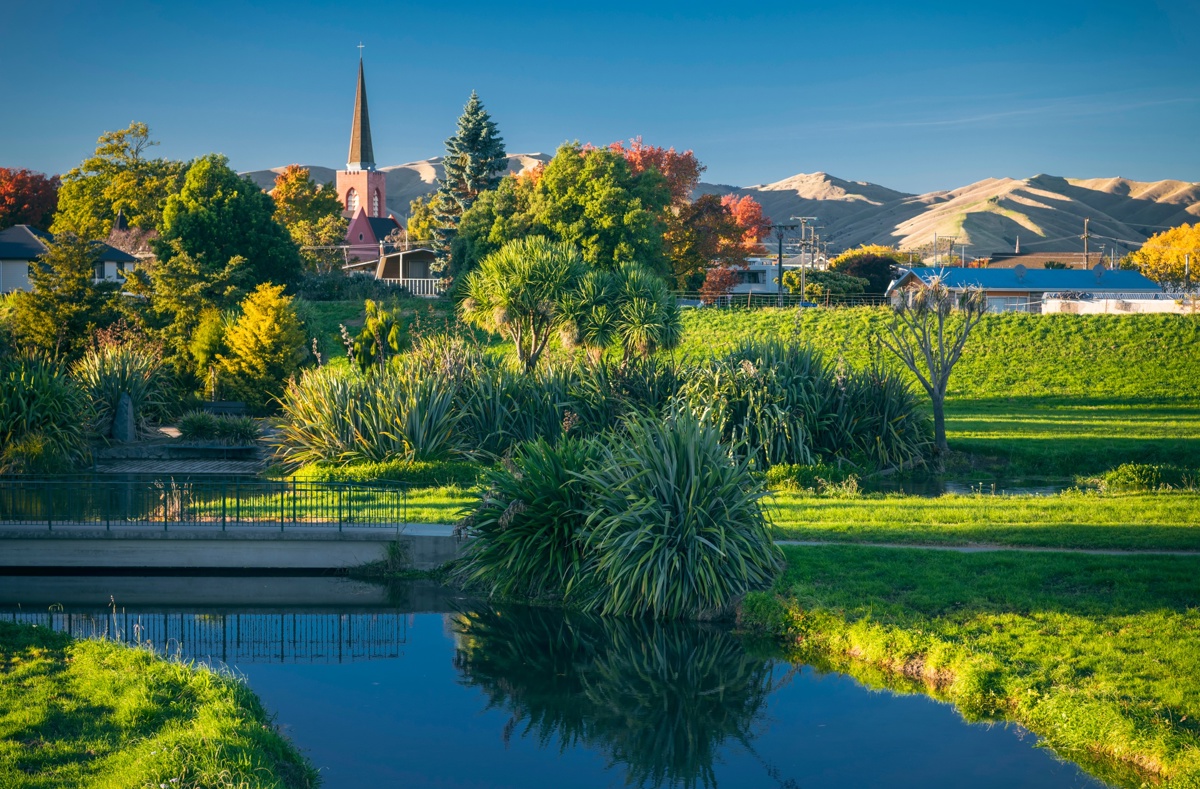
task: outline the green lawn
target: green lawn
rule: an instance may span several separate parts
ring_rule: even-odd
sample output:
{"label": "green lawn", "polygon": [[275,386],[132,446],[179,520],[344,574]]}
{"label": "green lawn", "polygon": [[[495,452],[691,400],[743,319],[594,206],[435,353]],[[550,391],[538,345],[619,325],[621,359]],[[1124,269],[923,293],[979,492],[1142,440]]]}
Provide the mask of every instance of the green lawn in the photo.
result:
{"label": "green lawn", "polygon": [[777,539],[850,542],[952,545],[985,544],[1017,546],[1127,550],[1200,550],[1200,494],[1189,492],[1130,494],[1109,494],[1070,492],[1048,496],[945,495],[931,498],[899,495],[872,495],[842,498],[817,497],[777,490],[766,502]]}
{"label": "green lawn", "polygon": [[982,476],[998,473],[1008,476],[1067,477],[1098,475],[1125,462],[1170,464],[1200,468],[1200,405],[1172,403],[1098,401],[1082,398],[1069,402],[1018,398],[981,400],[961,399],[949,402],[946,428],[951,449],[973,455],[974,472]]}
{"label": "green lawn", "polygon": [[269,717],[250,688],[230,675],[161,658],[148,651],[97,640],[73,641],[62,634],[0,622],[0,787],[237,787],[245,789],[317,786],[317,773],[271,725]]}
{"label": "green lawn", "polygon": [[[1011,313],[986,316],[972,335],[950,382],[950,398],[1036,397],[1040,399],[1115,398],[1196,403],[1200,400],[1195,371],[1200,368],[1200,317],[1167,315],[1033,315]],[[777,337],[811,344],[833,357],[841,355],[853,366],[870,363],[872,335],[883,333],[889,311],[881,308],[805,309],[769,309],[755,310],[685,310],[683,340],[676,353],[683,358],[701,359],[714,351],[726,350],[745,340]]]}
{"label": "green lawn", "polygon": [[788,567],[771,592],[750,595],[742,608],[742,626],[771,633],[795,651],[796,658],[850,673],[871,684],[928,692],[956,703],[968,719],[1002,717],[1016,720],[1042,736],[1060,753],[1114,784],[1133,787],[1161,781],[1168,787],[1200,787],[1200,573],[1200,558],[1122,557],[1022,553],[968,554],[848,546],[811,548],[784,547]]}

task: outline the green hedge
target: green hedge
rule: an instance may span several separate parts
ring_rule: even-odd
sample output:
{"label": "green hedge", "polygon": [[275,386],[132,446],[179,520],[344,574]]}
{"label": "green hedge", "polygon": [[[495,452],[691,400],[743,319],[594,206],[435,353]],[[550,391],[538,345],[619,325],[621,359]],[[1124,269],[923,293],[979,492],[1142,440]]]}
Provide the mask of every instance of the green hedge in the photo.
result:
{"label": "green hedge", "polygon": [[313,463],[302,467],[294,474],[295,479],[320,482],[343,482],[356,483],[376,481],[394,481],[406,483],[415,487],[438,487],[454,485],[467,488],[476,485],[485,467],[480,464],[462,461],[433,461],[429,462],[393,460],[389,461],[338,466],[322,463]]}

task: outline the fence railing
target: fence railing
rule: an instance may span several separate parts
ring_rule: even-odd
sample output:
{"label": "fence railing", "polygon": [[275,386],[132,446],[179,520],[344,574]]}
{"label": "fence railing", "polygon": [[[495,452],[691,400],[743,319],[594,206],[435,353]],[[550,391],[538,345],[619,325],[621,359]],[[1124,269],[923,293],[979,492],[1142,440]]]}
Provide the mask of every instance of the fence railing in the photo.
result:
{"label": "fence railing", "polygon": [[109,529],[134,526],[168,529],[181,526],[226,529],[251,526],[284,529],[314,527],[397,527],[408,522],[408,489],[396,484],[333,483],[260,481],[178,481],[170,480],[132,481],[0,477],[0,525],[47,527],[90,525]]}
{"label": "fence railing", "polygon": [[384,282],[404,287],[414,296],[431,298],[439,296],[446,290],[442,279],[430,278],[382,278]]}
{"label": "fence railing", "polygon": [[816,300],[805,298],[798,294],[785,293],[781,296],[776,293],[760,291],[745,293],[731,293],[713,297],[695,292],[678,292],[674,294],[680,304],[696,307],[728,309],[757,309],[783,306],[787,308],[806,307],[826,307],[881,306],[889,303],[884,296],[857,296],[835,297],[829,296]]}

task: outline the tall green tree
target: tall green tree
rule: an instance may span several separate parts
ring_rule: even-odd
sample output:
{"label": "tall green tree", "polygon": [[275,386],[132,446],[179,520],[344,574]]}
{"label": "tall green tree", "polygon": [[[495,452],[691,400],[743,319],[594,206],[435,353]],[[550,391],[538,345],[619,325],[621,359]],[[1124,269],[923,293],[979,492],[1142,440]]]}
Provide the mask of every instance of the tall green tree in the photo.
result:
{"label": "tall green tree", "polygon": [[148,157],[148,150],[159,143],[151,139],[149,126],[141,122],[134,122],[127,129],[102,133],[93,155],[63,176],[58,198],[58,209],[50,229],[55,233],[69,232],[86,239],[102,239],[108,236],[118,211],[132,227],[148,229],[158,226],[167,198],[179,190],[188,167],[184,162]]}
{"label": "tall green tree", "polygon": [[274,218],[275,204],[271,197],[246,178],[242,178],[228,166],[227,157],[211,154],[195,161],[190,168],[179,193],[171,196],[164,207],[155,249],[160,262],[168,260],[174,255],[185,252],[195,259],[203,272],[221,272],[235,256],[245,258],[252,270],[255,283],[270,282],[285,284],[294,280],[302,269],[298,248],[285,228]]}
{"label": "tall green tree", "polygon": [[344,260],[342,251],[334,248],[344,244],[347,221],[342,213],[343,207],[332,186],[316,184],[307,168],[294,164],[288,166],[278,176],[270,194],[275,203],[274,219],[286,228],[293,241],[299,248],[305,269],[320,273],[326,273],[337,269]]}
{"label": "tall green tree", "polygon": [[668,272],[663,245],[666,216],[673,199],[666,179],[652,166],[637,175],[621,154],[607,149],[584,148],[576,142],[562,146],[547,165],[516,177],[503,178],[495,190],[483,193],[462,218],[451,261],[451,272],[467,270],[511,240],[533,234],[542,235],[576,245],[589,265],[613,272],[626,263],[637,263],[662,276]]}
{"label": "tall green tree", "polygon": [[208,316],[234,309],[256,282],[255,272],[245,257],[235,256],[215,265],[189,253],[175,240],[169,255],[161,256],[153,266],[136,268],[125,282],[127,289],[139,296],[133,317],[151,336],[162,344],[165,356],[179,375],[203,377],[213,352],[194,353],[195,333]]}
{"label": "tall green tree", "polygon": [[507,166],[505,146],[496,126],[485,109],[477,94],[473,91],[457,123],[456,134],[445,141],[444,175],[439,184],[436,221],[437,231],[437,249],[448,254],[453,236],[463,213],[470,209],[480,194],[494,188]]}
{"label": "tall green tree", "polygon": [[12,329],[21,347],[40,350],[58,357],[74,358],[87,347],[95,330],[111,323],[117,317],[113,304],[116,285],[104,282],[95,285],[93,278],[100,259],[100,248],[93,242],[70,233],[63,233],[47,246],[47,252],[30,266],[29,275],[31,290],[10,295],[12,311]]}
{"label": "tall green tree", "polygon": [[671,204],[671,196],[666,179],[653,167],[636,176],[623,155],[608,149],[586,149],[575,143],[561,146],[538,180],[532,207],[535,224],[546,229],[553,236],[580,247],[585,260],[591,265],[612,270],[627,262],[636,262],[660,274],[666,273],[662,242],[665,209]]}

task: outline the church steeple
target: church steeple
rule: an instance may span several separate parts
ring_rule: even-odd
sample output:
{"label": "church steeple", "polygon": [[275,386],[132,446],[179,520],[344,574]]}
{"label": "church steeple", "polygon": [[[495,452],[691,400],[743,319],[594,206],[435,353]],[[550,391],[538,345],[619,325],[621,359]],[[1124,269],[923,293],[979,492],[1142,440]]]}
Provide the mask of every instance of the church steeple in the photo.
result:
{"label": "church steeple", "polygon": [[371,138],[365,81],[362,58],[360,53],[360,64],[358,76],[358,83],[353,117],[351,139],[347,166],[347,170],[375,170],[375,163]]}

